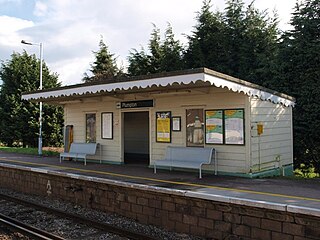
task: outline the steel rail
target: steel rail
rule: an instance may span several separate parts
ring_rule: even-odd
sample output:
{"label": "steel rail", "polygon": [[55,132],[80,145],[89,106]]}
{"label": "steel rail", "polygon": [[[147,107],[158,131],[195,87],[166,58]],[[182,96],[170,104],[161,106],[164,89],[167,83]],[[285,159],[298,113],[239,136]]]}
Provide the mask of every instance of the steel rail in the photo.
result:
{"label": "steel rail", "polygon": [[26,224],[16,219],[7,216],[0,213],[0,223],[6,226],[10,229],[14,231],[17,231],[24,235],[31,237],[32,239],[49,240],[64,240],[64,238],[57,236],[40,229],[34,227],[28,224]]}
{"label": "steel rail", "polygon": [[148,240],[154,240],[159,238],[154,237],[141,233],[136,232],[129,230],[116,226],[106,223],[101,222],[83,217],[81,215],[70,213],[57,209],[52,208],[26,200],[11,196],[0,193],[0,199],[3,199],[30,206],[44,211],[50,213],[66,218],[71,219],[79,223],[81,223],[106,232],[108,232],[125,237],[132,239],[141,240],[141,239]]}

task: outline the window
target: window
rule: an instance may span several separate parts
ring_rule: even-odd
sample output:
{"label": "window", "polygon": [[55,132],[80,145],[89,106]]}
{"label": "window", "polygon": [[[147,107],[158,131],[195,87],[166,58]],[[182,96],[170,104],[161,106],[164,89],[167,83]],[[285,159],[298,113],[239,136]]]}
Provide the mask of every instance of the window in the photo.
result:
{"label": "window", "polygon": [[226,110],[205,110],[205,117],[206,120],[205,125],[205,134],[206,144],[225,144],[244,145],[244,109],[228,109]]}
{"label": "window", "polygon": [[96,142],[96,114],[94,113],[89,113],[91,114],[86,114],[86,142],[88,143],[92,142]]}

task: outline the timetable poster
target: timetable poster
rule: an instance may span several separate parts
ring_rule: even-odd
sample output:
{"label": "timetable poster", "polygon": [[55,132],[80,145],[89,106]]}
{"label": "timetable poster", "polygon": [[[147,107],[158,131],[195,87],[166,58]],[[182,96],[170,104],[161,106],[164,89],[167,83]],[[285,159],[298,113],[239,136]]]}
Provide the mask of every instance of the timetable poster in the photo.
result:
{"label": "timetable poster", "polygon": [[157,142],[161,142],[170,143],[171,141],[171,112],[169,111],[167,112],[157,112],[156,115],[156,131],[157,129],[156,136],[156,140]]}
{"label": "timetable poster", "polygon": [[113,139],[113,113],[102,113],[102,131],[101,130],[102,135],[102,139]]}
{"label": "timetable poster", "polygon": [[244,144],[244,112],[241,108],[236,110],[226,110],[224,111],[225,119],[225,143],[228,144]]}
{"label": "timetable poster", "polygon": [[206,120],[205,124],[206,128],[206,143],[209,144],[223,144],[223,111],[221,110],[207,110],[205,113]]}

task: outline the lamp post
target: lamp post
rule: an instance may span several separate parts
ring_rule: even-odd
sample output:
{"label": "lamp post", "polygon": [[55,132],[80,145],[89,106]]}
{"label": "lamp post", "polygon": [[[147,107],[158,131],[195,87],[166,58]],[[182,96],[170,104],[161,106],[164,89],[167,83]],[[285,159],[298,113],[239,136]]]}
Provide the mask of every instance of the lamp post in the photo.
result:
{"label": "lamp post", "polygon": [[[39,112],[40,110],[39,117],[39,131],[38,148],[38,155],[41,156],[42,154],[42,100],[39,104]],[[31,45],[35,45],[40,47],[40,83],[39,90],[42,90],[42,66],[43,58],[42,60],[43,52],[43,44],[41,43],[35,43],[27,42],[24,40],[21,41],[22,44]]]}

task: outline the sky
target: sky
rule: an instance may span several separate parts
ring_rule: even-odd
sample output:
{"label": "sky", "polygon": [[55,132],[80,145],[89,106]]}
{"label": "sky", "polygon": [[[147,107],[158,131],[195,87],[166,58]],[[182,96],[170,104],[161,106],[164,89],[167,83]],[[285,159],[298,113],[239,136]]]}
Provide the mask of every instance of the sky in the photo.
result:
{"label": "sky", "polygon": [[[30,54],[36,54],[39,58],[39,45],[21,45],[21,40],[43,44],[43,58],[51,72],[56,72],[62,85],[68,85],[80,83],[84,73],[88,71],[94,59],[93,51],[98,51],[101,35],[110,52],[114,54],[119,65],[127,66],[127,57],[132,49],[140,50],[141,46],[146,48],[154,24],[160,29],[162,38],[168,23],[172,26],[176,38],[186,44],[186,35],[190,35],[196,23],[195,19],[203,4],[203,0],[0,0],[0,61],[5,62],[11,59],[11,53],[16,52],[21,53],[24,49]],[[289,28],[289,22],[296,0],[256,0],[254,6],[261,10],[267,10],[272,15],[273,9],[278,12],[280,23],[280,29],[285,30]],[[225,0],[212,0],[212,11],[218,10],[223,11],[225,7]],[[253,0],[244,0],[247,5]]]}

